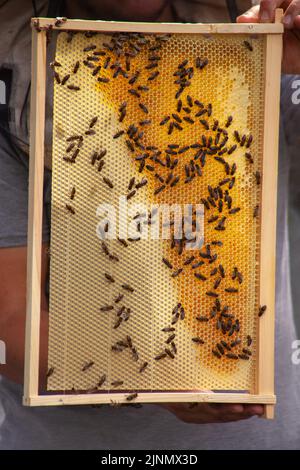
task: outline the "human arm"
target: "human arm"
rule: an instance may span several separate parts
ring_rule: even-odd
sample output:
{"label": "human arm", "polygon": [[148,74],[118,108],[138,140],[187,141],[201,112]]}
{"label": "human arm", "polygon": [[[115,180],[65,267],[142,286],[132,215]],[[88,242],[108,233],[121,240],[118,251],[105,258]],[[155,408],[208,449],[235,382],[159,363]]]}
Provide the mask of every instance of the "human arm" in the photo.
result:
{"label": "human arm", "polygon": [[[0,366],[0,373],[12,380],[19,383],[23,383],[24,352],[26,305],[26,276],[28,200],[28,156],[14,144],[13,140],[8,137],[7,133],[0,132],[0,339],[6,343],[6,364]],[[42,276],[41,303],[42,313],[41,317],[42,337],[46,338],[46,331],[48,312],[46,292],[46,280],[48,267],[47,246],[49,238],[49,228],[48,217],[44,217],[43,225]],[[50,172],[46,169],[45,174],[44,197],[44,215],[49,212],[50,196]],[[44,371],[46,368],[46,353],[47,347],[43,338],[43,349],[41,357],[41,365]]]}
{"label": "human arm", "polygon": [[[0,373],[15,382],[23,384],[24,375],[25,324],[26,314],[26,265],[27,247],[0,248],[0,335],[6,346],[6,364],[0,366]],[[47,271],[48,258],[47,251],[47,245],[43,245],[42,252],[42,271],[41,324],[40,371],[40,384],[44,383],[47,367],[47,342],[48,320],[48,305],[45,290]]]}

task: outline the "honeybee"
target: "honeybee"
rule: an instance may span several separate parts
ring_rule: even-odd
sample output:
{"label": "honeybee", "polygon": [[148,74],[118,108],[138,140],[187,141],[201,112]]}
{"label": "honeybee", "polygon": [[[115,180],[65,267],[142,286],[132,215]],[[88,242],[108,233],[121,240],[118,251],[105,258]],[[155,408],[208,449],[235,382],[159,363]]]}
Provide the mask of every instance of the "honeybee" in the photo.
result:
{"label": "honeybee", "polygon": [[74,199],[76,192],[76,190],[74,186],[71,191],[70,198],[72,201]]}
{"label": "honeybee", "polygon": [[75,210],[71,205],[67,204],[66,203],[66,208],[70,213],[74,215],[75,214]]}

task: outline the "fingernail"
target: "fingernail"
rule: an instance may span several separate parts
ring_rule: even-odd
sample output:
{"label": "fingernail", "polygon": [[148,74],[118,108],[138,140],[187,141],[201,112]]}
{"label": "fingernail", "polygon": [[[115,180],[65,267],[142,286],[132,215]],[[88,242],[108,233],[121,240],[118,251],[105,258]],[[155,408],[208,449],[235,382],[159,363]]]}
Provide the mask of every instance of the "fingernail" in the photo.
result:
{"label": "fingernail", "polygon": [[270,16],[268,11],[267,10],[263,10],[260,15],[261,20],[264,21],[270,21]]}
{"label": "fingernail", "polygon": [[285,26],[290,26],[292,22],[292,17],[290,14],[285,16],[284,15],[283,22]]}

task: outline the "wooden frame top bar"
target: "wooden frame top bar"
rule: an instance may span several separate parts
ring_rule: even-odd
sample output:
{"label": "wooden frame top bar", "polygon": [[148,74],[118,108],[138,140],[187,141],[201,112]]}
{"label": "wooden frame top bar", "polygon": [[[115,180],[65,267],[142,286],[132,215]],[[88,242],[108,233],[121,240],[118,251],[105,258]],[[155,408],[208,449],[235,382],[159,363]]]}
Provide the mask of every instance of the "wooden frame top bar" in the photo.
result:
{"label": "wooden frame top bar", "polygon": [[195,33],[210,34],[214,33],[225,34],[282,34],[284,30],[283,23],[237,23],[233,24],[225,23],[208,24],[200,23],[158,23],[136,22],[121,22],[97,20],[68,20],[58,27],[55,26],[56,19],[52,18],[32,18],[32,27],[34,27],[34,22],[38,21],[40,27],[44,28],[50,25],[57,30],[89,31],[110,32],[129,32],[152,33],[184,33],[188,34]]}

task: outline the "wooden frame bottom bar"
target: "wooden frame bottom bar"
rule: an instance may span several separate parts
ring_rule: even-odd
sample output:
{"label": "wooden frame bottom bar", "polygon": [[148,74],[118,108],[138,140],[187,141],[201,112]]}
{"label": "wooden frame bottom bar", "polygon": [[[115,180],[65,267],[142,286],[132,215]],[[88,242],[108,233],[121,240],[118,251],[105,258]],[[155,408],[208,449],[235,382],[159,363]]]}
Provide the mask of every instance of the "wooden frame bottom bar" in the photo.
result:
{"label": "wooden frame bottom bar", "polygon": [[[172,403],[183,402],[187,403],[196,402],[200,403],[204,402],[211,403],[235,403],[273,405],[276,403],[276,396],[271,394],[257,395],[245,393],[229,393],[197,392],[185,392],[163,393],[140,393],[133,403]],[[122,403],[128,403],[125,397],[131,393],[118,393],[110,394],[100,394],[88,395],[84,394],[72,395],[40,395],[22,398],[24,406],[47,406],[97,404],[111,404],[111,402]]]}

